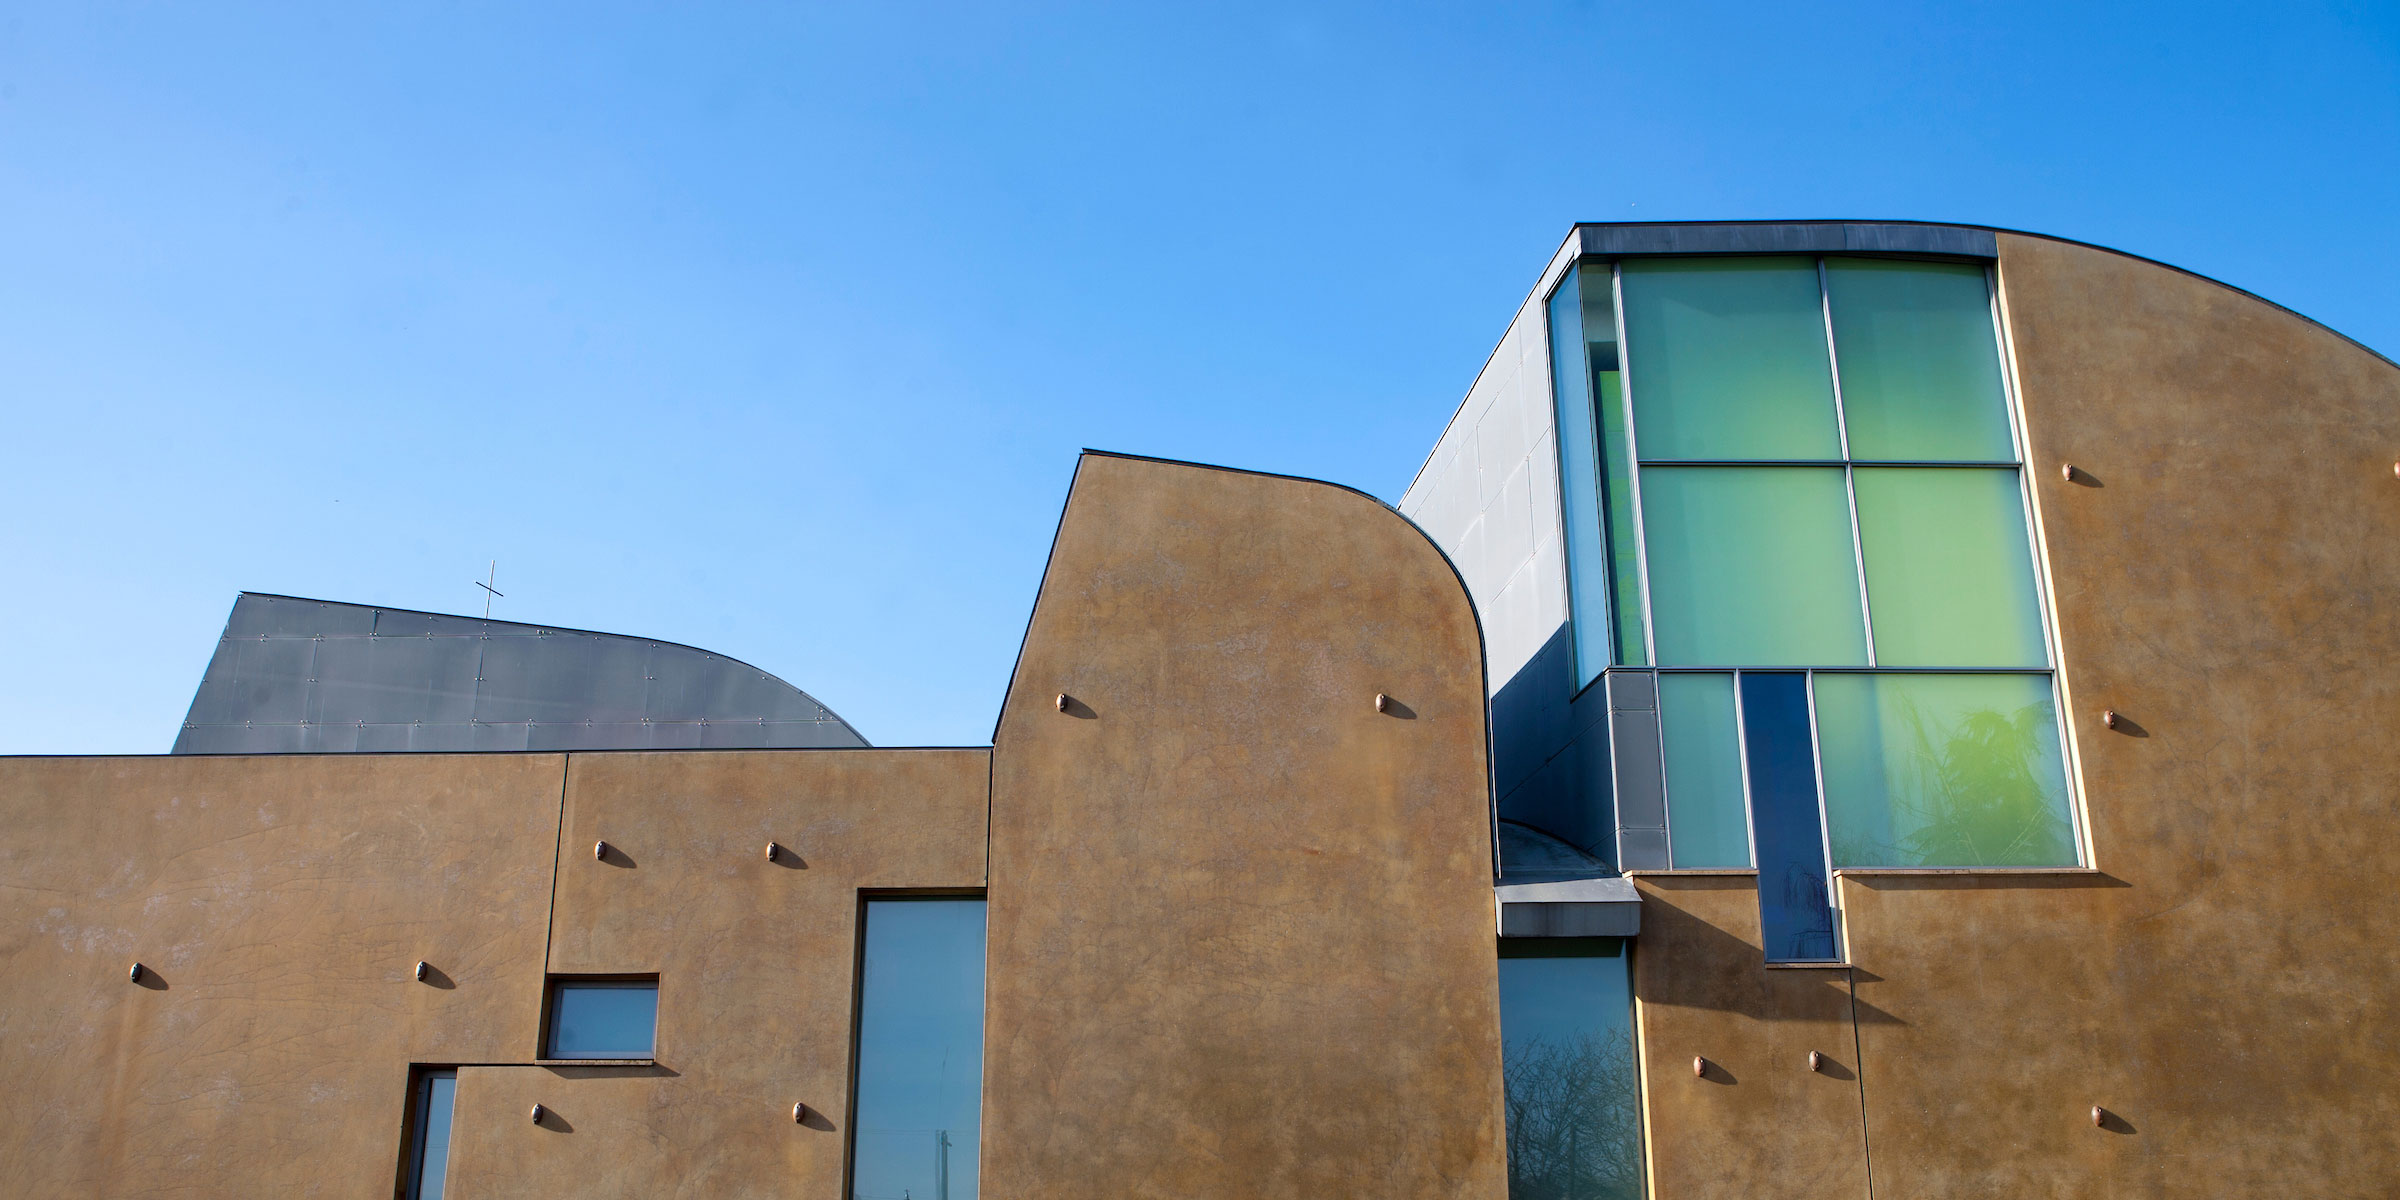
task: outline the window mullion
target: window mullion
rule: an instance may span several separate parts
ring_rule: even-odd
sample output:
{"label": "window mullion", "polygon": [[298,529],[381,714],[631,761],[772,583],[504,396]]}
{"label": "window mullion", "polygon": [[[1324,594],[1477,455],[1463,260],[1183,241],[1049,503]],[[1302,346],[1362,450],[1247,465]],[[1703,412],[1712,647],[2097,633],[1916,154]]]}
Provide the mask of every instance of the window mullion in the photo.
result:
{"label": "window mullion", "polygon": [[1863,545],[1859,525],[1854,476],[1842,395],[1838,351],[1834,338],[1827,270],[1824,259],[1817,259],[1821,314],[1824,328],[1838,435],[1842,449],[1845,491],[1864,631],[1867,667],[1875,667],[1877,662],[1871,601],[1863,561]]}

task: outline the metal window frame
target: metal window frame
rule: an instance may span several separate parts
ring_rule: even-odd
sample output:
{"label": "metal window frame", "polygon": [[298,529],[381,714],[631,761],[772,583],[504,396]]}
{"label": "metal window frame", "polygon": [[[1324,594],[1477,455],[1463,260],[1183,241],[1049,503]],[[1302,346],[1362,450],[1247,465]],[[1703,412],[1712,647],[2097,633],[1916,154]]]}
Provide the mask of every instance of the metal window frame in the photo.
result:
{"label": "metal window frame", "polygon": [[[1863,631],[1867,665],[1872,668],[1877,662],[1871,599],[1863,559],[1863,543],[1855,495],[1855,465],[1848,437],[1838,355],[1830,309],[1830,293],[1826,260],[1821,254],[1813,261],[1819,290],[1821,325],[1825,340],[1832,400],[1837,422],[1837,433],[1841,450],[1845,495],[1851,535],[1856,582],[1861,603]],[[1813,680],[1811,699],[1813,706]]]}
{"label": "metal window frame", "polygon": [[1646,523],[1642,492],[1642,459],[1639,452],[1639,436],[1635,421],[1635,402],[1623,291],[1621,258],[1609,261],[1620,380],[1620,395],[1628,464],[1628,481],[1631,500],[1637,570],[1637,589],[1642,608],[1646,667],[1655,670],[1658,666],[1646,542]]}

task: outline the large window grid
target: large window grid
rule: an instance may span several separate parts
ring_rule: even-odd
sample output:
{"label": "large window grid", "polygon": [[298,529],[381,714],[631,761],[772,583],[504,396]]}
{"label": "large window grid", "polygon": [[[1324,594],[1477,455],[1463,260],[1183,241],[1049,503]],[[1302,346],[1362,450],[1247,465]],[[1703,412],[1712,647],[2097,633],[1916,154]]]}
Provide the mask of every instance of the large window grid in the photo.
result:
{"label": "large window grid", "polygon": [[[1560,470],[1578,690],[1612,669],[1724,676],[1738,694],[1740,675],[1764,669],[1806,673],[1813,758],[1818,759],[1819,821],[1827,820],[1823,752],[1815,731],[1819,674],[2015,675],[2039,678],[2048,697],[2051,746],[2064,779],[2065,864],[2081,863],[2081,834],[2062,708],[2056,700],[2056,657],[2023,465],[2026,451],[1994,278],[1988,264],[1931,266],[1926,273],[1980,277],[1982,319],[1988,322],[1988,374],[1963,386],[1992,389],[1998,414],[1991,424],[1928,435],[1940,422],[1893,399],[1892,366],[1874,355],[1877,329],[1852,312],[1853,334],[1867,352],[1859,379],[1878,406],[1861,445],[1845,372],[1837,290],[1854,285],[1866,292],[1879,275],[1908,286],[1903,260],[1793,255],[1782,259],[1584,260],[1569,271],[1547,304],[1559,424]],[[1720,490],[1745,475],[1764,492],[1808,484],[1807,471],[1828,482],[1837,470],[1848,554],[1846,587],[1855,588],[1857,654],[1820,652],[1798,659],[1702,653],[1673,624],[1693,624],[1689,610],[1669,608],[1670,643],[1662,646],[1655,537],[1687,493]],[[1644,454],[1645,338],[1629,325],[1627,277],[1681,264],[1723,264],[1736,275],[1747,265],[1799,275],[1802,261],[1814,279],[1814,348],[1790,338],[1792,323],[1744,345],[1794,355],[1818,354],[1832,418],[1830,430],[1788,432],[1788,445],[1707,454],[1715,429],[1747,430],[1772,423],[1727,420],[1710,427],[1704,413],[1667,426],[1667,440]],[[2003,552],[1978,561],[2016,560],[2005,568],[2023,587],[2021,604],[1993,603],[1998,620],[1915,621],[1900,603],[1879,631],[1874,601],[1881,585],[1891,602],[1909,599],[1907,540],[1926,506],[1912,498],[1982,503]],[[1660,754],[1667,773],[1669,862],[1685,866],[1677,851],[1675,753],[1662,678]],[[1743,860],[1757,864],[1756,815],[1743,769],[1741,819],[1750,836]],[[1824,825],[1826,878],[1839,866],[1833,827]],[[1970,654],[1957,653],[1958,628],[1972,641],[1980,624],[1994,626]],[[1747,722],[1736,716],[1734,753],[1748,763]],[[1942,369],[1987,370],[1955,356]],[[2014,547],[2001,527],[2002,505],[2013,520]],[[1729,848],[1722,829],[1711,831],[1718,851]],[[1667,488],[1668,510],[1655,510],[1659,488]],[[1678,367],[1661,351],[1657,374]],[[1862,514],[1862,483],[1876,510]],[[1952,657],[1934,661],[1946,637]],[[1695,360],[1703,377],[1717,364]]]}

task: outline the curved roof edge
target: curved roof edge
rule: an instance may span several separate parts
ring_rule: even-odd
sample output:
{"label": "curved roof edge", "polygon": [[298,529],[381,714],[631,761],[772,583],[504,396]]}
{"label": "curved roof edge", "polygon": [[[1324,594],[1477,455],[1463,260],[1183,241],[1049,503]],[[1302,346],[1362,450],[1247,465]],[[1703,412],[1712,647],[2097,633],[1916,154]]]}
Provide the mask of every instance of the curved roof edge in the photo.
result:
{"label": "curved roof edge", "polygon": [[317,753],[433,751],[754,748],[864,748],[869,744],[846,721],[808,693],[742,660],[681,643],[565,627],[265,593],[241,592],[170,753]]}
{"label": "curved roof edge", "polygon": [[[1486,632],[1471,590],[1451,554],[1416,522],[1395,505],[1355,486],[1318,478],[1086,447],[1078,453],[1077,474],[1084,460],[1095,457],[1132,460],[1318,485],[1355,495],[1400,520],[1433,551],[1457,585],[1476,629],[1478,683],[1486,695],[1485,752],[1487,766],[1486,803],[1492,825],[1492,869],[1496,880],[1500,870],[1498,808],[1487,771],[1493,755],[1489,714],[1489,662]],[[1038,607],[1039,582],[1034,606],[1029,604],[1027,622],[1002,695],[1013,693]],[[1046,584],[1059,537],[1074,491],[1074,480],[1071,475],[1040,578]],[[996,745],[1004,713],[995,717],[994,739]]]}

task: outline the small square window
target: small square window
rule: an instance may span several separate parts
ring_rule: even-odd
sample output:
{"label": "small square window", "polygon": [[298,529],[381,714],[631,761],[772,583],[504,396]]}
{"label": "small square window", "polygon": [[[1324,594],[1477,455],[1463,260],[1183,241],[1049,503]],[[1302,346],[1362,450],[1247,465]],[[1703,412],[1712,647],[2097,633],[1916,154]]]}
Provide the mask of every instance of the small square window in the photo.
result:
{"label": "small square window", "polygon": [[559,980],[552,980],[544,1057],[552,1059],[647,1059],[654,1055],[658,984],[655,979]]}

